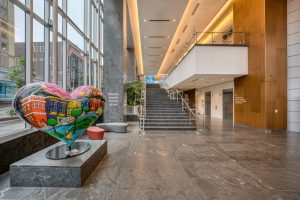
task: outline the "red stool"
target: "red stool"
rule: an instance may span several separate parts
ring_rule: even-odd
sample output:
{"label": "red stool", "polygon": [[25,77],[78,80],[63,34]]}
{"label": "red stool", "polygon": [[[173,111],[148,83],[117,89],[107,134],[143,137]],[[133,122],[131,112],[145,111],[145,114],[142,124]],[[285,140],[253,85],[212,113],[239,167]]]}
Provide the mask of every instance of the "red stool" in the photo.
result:
{"label": "red stool", "polygon": [[91,126],[87,128],[88,137],[93,140],[103,140],[105,130],[101,128],[95,126]]}

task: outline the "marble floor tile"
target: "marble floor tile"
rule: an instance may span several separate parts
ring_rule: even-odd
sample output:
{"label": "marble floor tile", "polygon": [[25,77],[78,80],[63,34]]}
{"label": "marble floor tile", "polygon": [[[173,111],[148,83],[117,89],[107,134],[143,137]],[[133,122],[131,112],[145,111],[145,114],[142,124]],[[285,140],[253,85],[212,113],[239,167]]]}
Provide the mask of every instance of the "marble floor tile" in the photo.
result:
{"label": "marble floor tile", "polygon": [[127,134],[106,133],[104,138],[108,140],[108,153],[104,160],[97,166],[82,188],[30,188],[23,187],[11,188],[9,184],[9,172],[0,176],[0,199],[21,200],[49,199],[54,200],[110,199],[123,200],[146,200],[150,199],[157,200],[185,200],[224,200],[293,200],[300,199],[300,134],[295,133],[279,134],[267,134],[258,130],[233,125],[229,122],[213,119],[207,121],[205,131],[200,134],[192,131],[151,131],[144,134],[139,134],[137,123],[130,123]]}

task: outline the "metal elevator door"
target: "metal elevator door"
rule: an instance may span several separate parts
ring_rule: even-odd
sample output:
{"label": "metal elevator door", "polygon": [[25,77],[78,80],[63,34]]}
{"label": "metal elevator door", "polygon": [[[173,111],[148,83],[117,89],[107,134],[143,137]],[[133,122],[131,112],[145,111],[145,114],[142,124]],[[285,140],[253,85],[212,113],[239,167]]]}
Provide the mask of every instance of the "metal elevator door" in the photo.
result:
{"label": "metal elevator door", "polygon": [[205,115],[206,117],[210,117],[211,115],[211,92],[206,92],[205,95]]}
{"label": "metal elevator door", "polygon": [[233,91],[231,90],[224,90],[223,93],[223,118],[224,120],[228,120],[232,121],[233,119]]}

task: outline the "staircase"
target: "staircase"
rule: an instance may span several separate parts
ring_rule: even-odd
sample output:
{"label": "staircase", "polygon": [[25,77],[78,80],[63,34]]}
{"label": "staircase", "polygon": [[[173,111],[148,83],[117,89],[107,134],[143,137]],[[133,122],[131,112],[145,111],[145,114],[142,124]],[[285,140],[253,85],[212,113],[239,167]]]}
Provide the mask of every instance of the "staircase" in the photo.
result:
{"label": "staircase", "polygon": [[174,101],[169,99],[166,91],[160,88],[158,84],[147,84],[146,95],[146,113],[145,126],[145,130],[178,130],[187,131],[196,130],[196,127],[194,121],[189,119],[185,111],[182,111],[181,100],[180,102]]}

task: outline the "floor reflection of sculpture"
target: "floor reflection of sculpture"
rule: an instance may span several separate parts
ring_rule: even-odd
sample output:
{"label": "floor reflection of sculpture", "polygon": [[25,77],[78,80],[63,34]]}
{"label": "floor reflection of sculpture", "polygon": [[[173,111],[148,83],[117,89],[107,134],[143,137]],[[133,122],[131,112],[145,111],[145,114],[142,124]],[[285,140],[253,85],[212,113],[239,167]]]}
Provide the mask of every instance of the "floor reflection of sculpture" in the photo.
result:
{"label": "floor reflection of sculpture", "polygon": [[[23,119],[33,126],[66,143],[67,146],[66,155],[59,155],[60,157],[69,157],[78,153],[73,148],[73,144],[78,137],[103,113],[104,98],[101,92],[97,89],[90,86],[81,86],[69,94],[59,87],[53,84],[40,82],[27,85],[22,88],[18,91],[14,101],[14,106],[17,114]],[[79,148],[83,146],[88,147],[88,145],[79,145]],[[51,159],[55,159],[54,157],[50,157]]]}

